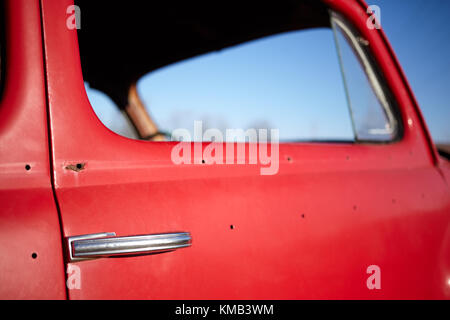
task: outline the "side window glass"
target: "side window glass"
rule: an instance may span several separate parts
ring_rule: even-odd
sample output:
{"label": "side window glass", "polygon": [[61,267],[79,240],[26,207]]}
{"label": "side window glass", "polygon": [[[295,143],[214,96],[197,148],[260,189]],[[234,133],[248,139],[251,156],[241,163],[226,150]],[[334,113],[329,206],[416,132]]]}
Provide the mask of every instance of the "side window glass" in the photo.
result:
{"label": "side window glass", "polygon": [[332,31],[329,27],[305,30],[293,31],[262,38],[216,52],[206,54],[159,69],[144,76],[137,84],[144,103],[162,130],[168,132],[178,128],[184,128],[190,131],[192,136],[194,121],[201,121],[203,132],[210,128],[219,129],[225,136],[225,129],[278,129],[281,142],[312,141],[354,141],[354,137]]}
{"label": "side window glass", "polygon": [[[190,132],[191,140],[195,140],[196,124],[201,123],[201,134],[212,128],[220,130],[225,141],[232,141],[235,137],[227,139],[226,130],[278,129],[280,142],[324,141],[363,142],[383,142],[395,140],[399,131],[391,99],[383,86],[384,82],[370,56],[367,41],[360,37],[348,23],[336,13],[331,12],[329,18],[332,26],[291,31],[264,37],[217,51],[210,52],[156,69],[141,77],[137,83],[129,84],[132,89],[128,93],[128,102],[118,106],[105,94],[86,85],[87,94],[97,116],[112,131],[129,138],[157,141],[170,139],[172,132],[177,129],[186,129]],[[103,89],[108,89],[108,84],[101,84]],[[205,136],[202,141],[211,141]],[[116,93],[111,89],[109,95]]]}
{"label": "side window glass", "polygon": [[350,26],[338,15],[333,13],[331,19],[335,37],[337,50],[347,98],[348,105],[351,115],[353,128],[357,140],[364,141],[389,141],[395,138],[397,131],[397,123],[390,104],[376,70],[370,60],[370,56],[366,53],[365,48],[368,44],[366,40],[356,35]]}
{"label": "side window glass", "polygon": [[116,133],[123,136],[134,139],[138,138],[136,131],[124,111],[120,110],[114,102],[105,94],[98,90],[89,87],[89,83],[85,83],[85,89],[89,100],[97,116],[104,125],[111,130]]}

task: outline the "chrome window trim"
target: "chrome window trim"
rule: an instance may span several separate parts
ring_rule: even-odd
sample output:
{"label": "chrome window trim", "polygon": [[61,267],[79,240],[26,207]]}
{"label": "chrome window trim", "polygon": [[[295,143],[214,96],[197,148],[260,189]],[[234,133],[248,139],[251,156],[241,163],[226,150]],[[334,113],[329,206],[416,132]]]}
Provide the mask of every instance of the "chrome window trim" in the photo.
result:
{"label": "chrome window trim", "polygon": [[[357,58],[360,62],[363,68],[372,89],[375,95],[382,107],[387,117],[389,127],[382,129],[372,129],[368,131],[375,137],[381,135],[389,135],[391,138],[383,139],[375,139],[371,140],[363,139],[359,139],[354,123],[353,114],[351,117],[355,137],[355,141],[360,142],[381,143],[392,142],[398,139],[401,132],[401,122],[395,109],[395,101],[390,97],[392,96],[387,89],[387,85],[384,79],[381,79],[380,74],[376,72],[376,65],[373,58],[367,50],[370,44],[366,39],[362,38],[356,30],[343,16],[336,12],[330,10],[330,22],[335,38],[339,59],[341,60],[339,44],[337,38],[337,31],[333,24],[338,26],[341,31],[342,29],[343,36],[347,39]],[[352,112],[351,99],[347,98],[351,114]],[[347,96],[348,92],[345,82],[344,84]],[[344,70],[341,70],[344,78],[345,76]],[[342,69],[342,61],[339,61]]]}

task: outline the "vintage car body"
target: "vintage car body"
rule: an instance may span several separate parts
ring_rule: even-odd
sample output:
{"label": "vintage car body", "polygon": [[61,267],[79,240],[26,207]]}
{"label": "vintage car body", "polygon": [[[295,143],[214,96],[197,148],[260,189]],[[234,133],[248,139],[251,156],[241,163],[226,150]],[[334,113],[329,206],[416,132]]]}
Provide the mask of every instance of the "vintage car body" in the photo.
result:
{"label": "vintage car body", "polygon": [[[400,110],[403,134],[400,140],[390,144],[336,144],[330,143],[280,144],[280,169],[277,175],[262,177],[254,166],[174,165],[169,158],[173,142],[152,142],[127,139],[108,130],[93,113],[84,89],[76,31],[66,28],[66,10],[73,3],[69,0],[6,0],[5,5],[5,79],[0,111],[0,299],[400,299],[450,299],[450,164],[437,153],[410,87],[382,30],[366,28],[366,4],[361,1],[323,0],[325,4],[351,21],[367,41]],[[67,250],[67,238],[110,231],[122,236],[188,231],[192,236],[191,248],[149,255],[70,262]],[[372,290],[367,287],[367,267],[377,264],[381,271],[381,288]],[[78,275],[78,284],[71,286],[68,280]]]}

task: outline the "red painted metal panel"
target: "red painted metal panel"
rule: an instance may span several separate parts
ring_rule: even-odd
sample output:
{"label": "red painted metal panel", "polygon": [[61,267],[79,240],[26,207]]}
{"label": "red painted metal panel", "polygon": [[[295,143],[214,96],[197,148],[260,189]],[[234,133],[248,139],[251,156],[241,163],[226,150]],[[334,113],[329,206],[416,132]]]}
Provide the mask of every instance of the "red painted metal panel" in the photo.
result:
{"label": "red painted metal panel", "polygon": [[6,66],[2,60],[2,67],[6,67],[5,88],[0,108],[0,299],[62,299],[66,297],[63,259],[59,221],[53,195],[50,176],[45,87],[43,64],[41,24],[39,2],[34,0],[12,0],[6,2],[5,14],[6,18]]}
{"label": "red painted metal panel", "polygon": [[[356,1],[325,1],[353,22],[368,41],[399,105],[405,128],[403,140],[387,145],[280,144],[280,169],[276,176],[260,176],[258,165],[174,165],[169,157],[174,143],[156,143],[125,139],[108,130],[95,115],[85,93],[80,65],[76,32],[65,27],[66,9],[72,2],[68,0],[42,0],[44,35],[55,188],[61,211],[64,236],[104,232],[126,235],[184,231],[192,232],[193,246],[187,249],[155,255],[78,262],[82,288],[69,290],[70,299],[115,298],[183,299],[300,298],[450,298],[448,282],[450,275],[448,254],[450,207],[448,186],[434,165],[434,154],[427,142],[429,138],[409,89],[381,33],[365,28],[366,12]],[[380,266],[382,273],[382,290],[368,290],[366,267],[374,264]],[[67,164],[85,163],[84,169],[78,172],[66,169]]]}

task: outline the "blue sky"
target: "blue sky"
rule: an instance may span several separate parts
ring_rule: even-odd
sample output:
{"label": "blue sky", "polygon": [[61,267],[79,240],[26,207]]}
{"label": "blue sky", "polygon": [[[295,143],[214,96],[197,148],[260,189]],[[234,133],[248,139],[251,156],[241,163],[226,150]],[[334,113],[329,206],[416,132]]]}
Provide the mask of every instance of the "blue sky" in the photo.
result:
{"label": "blue sky", "polygon": [[[270,127],[279,129],[282,140],[309,139],[328,139],[345,140],[352,139],[353,135],[334,41],[331,30],[317,29],[308,31],[292,32],[267,38],[192,59],[160,69],[142,78],[138,85],[138,89],[151,114],[162,130],[170,131],[180,127],[192,130],[193,120],[203,120],[206,127],[227,128]],[[450,62],[450,46],[448,42],[450,27],[445,18],[450,8],[450,1],[426,0],[374,0],[367,3],[378,5],[381,9],[381,23],[403,67],[418,100],[435,142],[450,142],[450,129],[447,123],[450,118]],[[113,129],[126,134],[126,123],[107,97],[92,90],[87,91],[97,113],[104,122]]]}
{"label": "blue sky", "polygon": [[202,56],[161,69],[143,78],[138,87],[146,104],[161,127],[171,130],[180,127],[191,129],[194,120],[202,120],[205,127],[224,128],[276,128],[280,130],[280,136],[283,140],[308,139],[352,139],[352,134],[340,71],[332,33],[328,28],[314,30],[291,32],[273,36]]}

